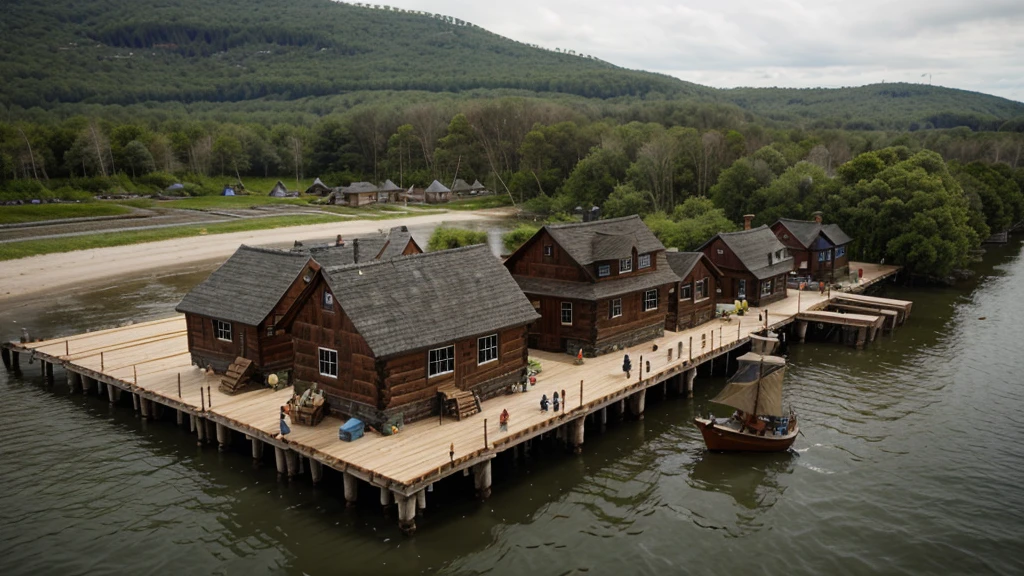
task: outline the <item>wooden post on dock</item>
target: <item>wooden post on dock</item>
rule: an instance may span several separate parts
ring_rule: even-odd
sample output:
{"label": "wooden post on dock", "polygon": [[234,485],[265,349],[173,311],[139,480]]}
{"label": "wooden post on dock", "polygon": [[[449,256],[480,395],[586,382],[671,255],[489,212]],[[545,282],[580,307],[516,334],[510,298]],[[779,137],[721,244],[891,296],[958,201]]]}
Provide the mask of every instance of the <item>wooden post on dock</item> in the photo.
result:
{"label": "wooden post on dock", "polygon": [[693,338],[691,335],[689,338],[689,360],[692,361],[693,359]]}
{"label": "wooden post on dock", "polygon": [[70,355],[69,350],[69,345],[68,340],[65,340],[65,356],[69,356]]}
{"label": "wooden post on dock", "polygon": [[488,447],[488,442],[487,423],[488,421],[485,417],[484,422],[484,449],[486,450]]}
{"label": "wooden post on dock", "polygon": [[137,370],[136,365],[133,365],[133,381],[135,386],[137,387],[138,385],[137,374]]}
{"label": "wooden post on dock", "polygon": [[741,336],[741,320],[738,320],[737,329],[737,342],[740,340]]}
{"label": "wooden post on dock", "polygon": [[583,386],[584,382],[581,378],[580,385],[580,407],[584,406],[583,405]]}
{"label": "wooden post on dock", "polygon": [[177,389],[179,400],[182,396],[181,391],[181,378],[180,371],[177,375]]}
{"label": "wooden post on dock", "polygon": [[104,354],[105,353],[101,351],[100,353],[101,367],[101,371],[105,370]]}
{"label": "wooden post on dock", "polygon": [[639,360],[638,371],[638,382],[643,380],[643,356],[641,355]]}
{"label": "wooden post on dock", "polygon": [[203,396],[202,392],[202,388],[200,387],[201,410],[201,412],[205,412],[206,411],[204,394]]}
{"label": "wooden post on dock", "polygon": [[207,389],[207,398],[208,396],[207,404],[208,408],[212,409],[212,395],[210,386],[208,384]]}
{"label": "wooden post on dock", "polygon": [[682,340],[677,343],[677,358],[682,361],[682,357],[683,345]]}

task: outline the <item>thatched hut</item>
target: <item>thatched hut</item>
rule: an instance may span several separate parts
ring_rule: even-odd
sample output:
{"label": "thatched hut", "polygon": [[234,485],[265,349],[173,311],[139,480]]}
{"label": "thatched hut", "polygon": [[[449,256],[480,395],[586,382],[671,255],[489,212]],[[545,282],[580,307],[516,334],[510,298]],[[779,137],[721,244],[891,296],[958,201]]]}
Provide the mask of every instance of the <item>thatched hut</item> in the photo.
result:
{"label": "thatched hut", "polygon": [[368,182],[354,182],[349,186],[341,189],[341,193],[344,197],[346,202],[349,206],[361,206],[377,202],[378,187]]}
{"label": "thatched hut", "polygon": [[312,184],[305,190],[305,194],[310,195],[328,196],[333,190],[332,188],[326,185],[317,177]]}
{"label": "thatched hut", "polygon": [[388,178],[387,180],[378,187],[378,202],[398,202],[400,193],[404,190],[398,186]]}
{"label": "thatched hut", "polygon": [[270,197],[288,197],[289,193],[286,186],[279,180],[272,189],[269,194]]}
{"label": "thatched hut", "polygon": [[435,179],[432,184],[424,191],[424,201],[427,203],[445,203],[451,201],[452,190],[446,187]]}

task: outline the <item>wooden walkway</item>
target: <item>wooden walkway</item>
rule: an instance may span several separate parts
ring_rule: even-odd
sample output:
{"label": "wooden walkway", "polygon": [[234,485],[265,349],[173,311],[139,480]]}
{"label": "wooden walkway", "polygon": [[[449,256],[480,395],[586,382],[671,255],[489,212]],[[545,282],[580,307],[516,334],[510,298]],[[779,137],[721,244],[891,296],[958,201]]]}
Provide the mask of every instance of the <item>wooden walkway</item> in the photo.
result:
{"label": "wooden walkway", "polygon": [[[220,375],[209,374],[191,365],[183,316],[34,343],[4,344],[5,364],[27,354],[44,363],[43,373],[48,374],[46,365],[62,364],[73,387],[77,381],[98,388],[105,384],[112,401],[118,389],[132,394],[145,417],[153,411],[152,403],[179,411],[179,423],[186,415],[201,436],[211,437],[206,421],[216,424],[218,441],[229,444],[231,430],[252,440],[255,457],[265,444],[275,447],[279,471],[292,473],[296,455],[307,459],[315,472],[322,464],[346,474],[346,499],[351,477],[382,488],[382,504],[392,495],[400,507],[400,519],[410,521],[429,484],[472,467],[480,489],[489,491],[491,458],[540,435],[569,425],[558,433],[576,447],[583,443],[583,418],[616,403],[642,414],[645,389],[669,381],[679,390],[692,385],[698,365],[747,344],[750,333],[782,326],[829,303],[827,294],[791,291],[788,298],[729,321],[717,319],[681,333],[667,332],[664,337],[627,349],[635,369],[629,380],[621,370],[623,354],[604,355],[577,366],[570,355],[530,350],[530,356],[541,361],[542,371],[530,390],[485,401],[482,413],[461,421],[428,419],[408,424],[397,435],[385,436],[371,433],[352,443],[338,440],[338,428],[343,422],[330,416],[316,427],[294,425],[284,441],[275,438],[279,430],[279,408],[290,399],[291,387],[276,391],[265,388],[230,396],[219,391]],[[545,393],[550,400],[556,390],[563,399],[561,412],[540,412],[540,399]],[[506,408],[511,415],[507,430],[499,430],[499,414]],[[758,322],[758,315],[767,309],[767,320]],[[402,514],[405,505],[412,507],[412,514]],[[815,312],[853,318],[857,315]],[[880,273],[893,274],[895,266]]]}

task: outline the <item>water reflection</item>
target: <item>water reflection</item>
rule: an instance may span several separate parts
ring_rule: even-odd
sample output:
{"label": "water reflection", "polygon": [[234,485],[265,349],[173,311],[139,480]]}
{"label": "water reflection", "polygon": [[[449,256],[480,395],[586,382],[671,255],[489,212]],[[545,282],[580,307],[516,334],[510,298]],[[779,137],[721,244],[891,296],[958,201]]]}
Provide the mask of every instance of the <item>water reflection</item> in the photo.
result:
{"label": "water reflection", "polygon": [[767,510],[778,502],[787,488],[786,484],[780,481],[780,476],[792,474],[796,466],[796,460],[799,456],[790,452],[771,454],[727,454],[707,452],[688,466],[688,486],[701,490],[729,495],[739,505],[748,510]]}

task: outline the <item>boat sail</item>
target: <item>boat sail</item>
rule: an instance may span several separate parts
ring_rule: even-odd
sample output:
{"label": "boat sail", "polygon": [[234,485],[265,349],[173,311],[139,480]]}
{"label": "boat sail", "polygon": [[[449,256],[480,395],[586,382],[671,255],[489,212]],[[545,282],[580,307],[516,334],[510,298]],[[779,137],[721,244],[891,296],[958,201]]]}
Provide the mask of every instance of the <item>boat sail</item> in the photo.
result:
{"label": "boat sail", "polygon": [[[799,431],[794,414],[786,415],[783,410],[782,391],[786,363],[782,357],[750,352],[738,358],[738,370],[712,402],[736,408],[738,412],[728,419],[704,418],[695,418],[694,422],[701,431],[708,449],[728,451],[761,451],[766,452],[786,450],[792,445]],[[759,338],[753,345],[764,351],[771,347],[770,339]]]}

